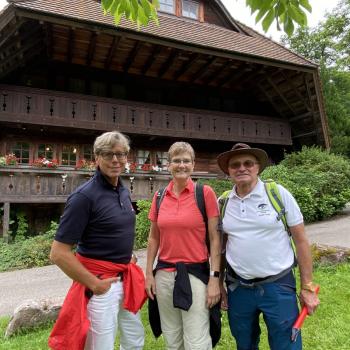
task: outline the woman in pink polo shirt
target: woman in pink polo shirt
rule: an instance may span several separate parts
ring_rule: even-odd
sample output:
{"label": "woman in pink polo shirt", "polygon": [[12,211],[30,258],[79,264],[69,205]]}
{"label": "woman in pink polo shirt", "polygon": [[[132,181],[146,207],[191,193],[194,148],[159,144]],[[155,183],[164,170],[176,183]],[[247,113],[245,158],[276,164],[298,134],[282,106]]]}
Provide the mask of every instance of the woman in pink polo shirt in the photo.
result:
{"label": "woman in pink polo shirt", "polygon": [[[199,349],[203,350],[212,349],[212,337],[214,345],[218,339],[214,341],[212,330],[211,310],[216,309],[220,300],[219,276],[220,264],[221,241],[218,229],[218,219],[219,215],[216,196],[214,192],[210,187],[205,185],[203,189],[206,213],[208,218],[208,232],[210,247],[210,269],[208,261],[209,255],[206,243],[206,227],[201,213],[197,205],[195,195],[195,185],[191,178],[194,167],[195,154],[191,145],[185,142],[175,142],[168,151],[169,163],[168,168],[173,178],[166,188],[158,210],[157,205],[157,192],[154,197],[149,215],[151,225],[148,243],[146,275],[146,290],[151,302],[157,301],[158,305],[161,327],[168,349]],[[153,265],[158,253],[158,262],[154,272]]]}

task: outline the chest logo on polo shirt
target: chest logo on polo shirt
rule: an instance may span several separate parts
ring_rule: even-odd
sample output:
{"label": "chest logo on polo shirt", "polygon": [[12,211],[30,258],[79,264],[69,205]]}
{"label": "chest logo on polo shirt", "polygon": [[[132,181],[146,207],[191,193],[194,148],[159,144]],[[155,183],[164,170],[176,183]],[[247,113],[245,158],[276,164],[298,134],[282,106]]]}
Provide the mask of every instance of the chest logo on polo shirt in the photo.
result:
{"label": "chest logo on polo shirt", "polygon": [[262,216],[269,215],[270,214],[270,210],[268,204],[264,203],[262,203],[257,206],[257,214],[258,216]]}

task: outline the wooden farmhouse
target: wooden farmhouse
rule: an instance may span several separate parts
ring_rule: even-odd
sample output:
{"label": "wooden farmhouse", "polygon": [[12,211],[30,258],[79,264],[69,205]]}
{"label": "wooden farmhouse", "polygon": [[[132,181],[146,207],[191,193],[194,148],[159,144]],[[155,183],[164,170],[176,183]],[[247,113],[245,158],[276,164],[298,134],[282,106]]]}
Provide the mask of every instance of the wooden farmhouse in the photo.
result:
{"label": "wooden farmhouse", "polygon": [[0,157],[0,203],[3,217],[2,228],[6,239],[9,227],[10,211],[21,211],[25,213],[31,229],[37,232],[44,230],[50,220],[59,216],[66,198],[72,190],[92,176],[91,164],[93,160],[92,145],[95,137],[105,131],[118,130],[130,136],[132,149],[128,159],[130,167],[124,178],[134,200],[150,198],[154,191],[168,182],[169,174],[166,170],[167,150],[174,141],[184,140],[190,142],[196,151],[196,164],[194,178],[215,178],[222,175],[216,164],[216,156],[221,152],[230,149],[235,142],[241,141],[266,149],[274,162],[281,160],[284,150],[298,149],[303,145],[318,145],[329,148],[329,137],[318,68],[316,64],[292,52],[233,19],[219,0],[160,0],[159,27],[153,23],[138,30],[135,24],[123,19],[117,28],[111,16],[105,16],[98,2],[91,0],[8,0],[8,5],[0,13]]}

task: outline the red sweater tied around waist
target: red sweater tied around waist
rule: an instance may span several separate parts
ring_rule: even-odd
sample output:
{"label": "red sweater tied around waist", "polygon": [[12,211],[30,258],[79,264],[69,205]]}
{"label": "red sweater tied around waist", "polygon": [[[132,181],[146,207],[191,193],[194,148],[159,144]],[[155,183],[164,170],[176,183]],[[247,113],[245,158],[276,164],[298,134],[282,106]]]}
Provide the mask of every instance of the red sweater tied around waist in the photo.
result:
{"label": "red sweater tied around waist", "polygon": [[[68,292],[63,304],[57,320],[49,337],[48,344],[51,349],[56,350],[83,350],[90,325],[90,322],[87,317],[87,306],[89,299],[85,294],[87,288],[83,285],[74,281]],[[141,309],[147,298],[145,290],[145,279],[142,269],[137,265],[133,263],[125,264],[119,264],[106,261],[87,258],[77,254],[76,257],[84,266],[87,270],[103,279],[117,276],[118,273],[123,272],[123,282],[124,298],[123,307],[130,312],[136,313]]]}

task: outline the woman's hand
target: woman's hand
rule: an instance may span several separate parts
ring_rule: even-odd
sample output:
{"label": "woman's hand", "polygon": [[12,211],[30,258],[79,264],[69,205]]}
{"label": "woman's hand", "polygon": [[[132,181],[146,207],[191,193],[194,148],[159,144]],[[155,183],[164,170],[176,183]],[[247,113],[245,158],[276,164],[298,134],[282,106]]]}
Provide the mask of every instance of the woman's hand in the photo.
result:
{"label": "woman's hand", "polygon": [[210,277],[207,288],[207,306],[208,308],[212,308],[215,305],[220,301],[220,296],[221,296],[220,292],[219,283],[219,278],[215,277]]}
{"label": "woman's hand", "polygon": [[149,274],[151,275],[146,275],[146,279],[145,286],[146,292],[149,298],[153,300],[154,300],[154,296],[156,295],[156,286],[155,279],[153,275],[154,274]]}

